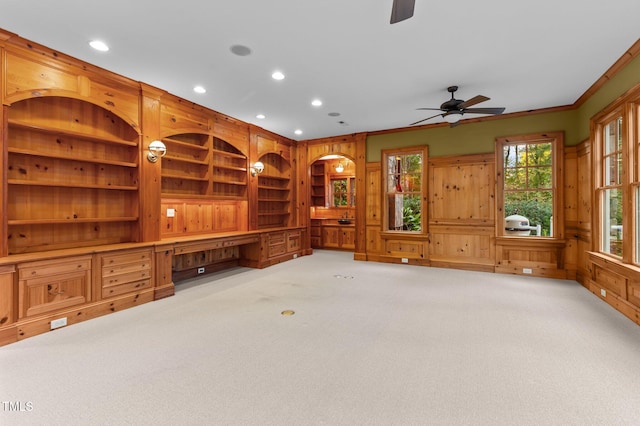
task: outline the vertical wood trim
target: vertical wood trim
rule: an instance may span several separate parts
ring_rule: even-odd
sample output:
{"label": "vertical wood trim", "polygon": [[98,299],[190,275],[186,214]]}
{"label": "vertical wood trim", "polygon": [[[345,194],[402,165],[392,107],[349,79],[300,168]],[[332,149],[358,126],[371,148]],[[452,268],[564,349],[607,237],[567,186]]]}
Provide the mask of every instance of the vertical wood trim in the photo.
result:
{"label": "vertical wood trim", "polygon": [[356,156],[355,160],[356,172],[356,221],[355,226],[356,230],[355,253],[355,257],[360,258],[366,256],[366,210],[367,212],[366,195],[367,168],[366,159],[366,133],[361,133],[356,135],[355,140],[355,148]]}
{"label": "vertical wood trim", "polygon": [[[248,214],[249,230],[254,230],[258,229],[258,176],[252,176],[249,172],[247,189],[248,203]],[[256,130],[253,126],[250,126],[248,163],[247,166],[249,170],[255,162],[258,161],[258,142]]]}
{"label": "vertical wood trim", "polygon": [[152,141],[161,139],[160,126],[160,102],[161,92],[150,87],[143,85],[141,97],[142,137],[139,152],[139,172],[140,180],[139,184],[140,226],[140,241],[147,242],[160,240],[161,236],[160,230],[161,222],[161,170],[162,158],[155,163],[147,161],[147,148]]}
{"label": "vertical wood trim", "polygon": [[0,150],[0,157],[1,177],[2,181],[0,185],[0,200],[1,204],[0,215],[0,257],[4,257],[8,255],[8,233],[7,194],[8,190],[7,175],[7,158],[8,154],[7,147],[7,134],[8,130],[7,117],[7,106],[3,105],[0,108],[0,143],[2,144]]}
{"label": "vertical wood trim", "polygon": [[302,233],[301,247],[305,252],[311,248],[310,229],[310,208],[312,204],[310,187],[311,181],[311,165],[308,160],[308,144],[305,142],[299,142],[296,147],[297,169],[297,182],[294,186],[297,194],[297,210],[296,215],[298,219],[298,226],[306,227],[307,231]]}

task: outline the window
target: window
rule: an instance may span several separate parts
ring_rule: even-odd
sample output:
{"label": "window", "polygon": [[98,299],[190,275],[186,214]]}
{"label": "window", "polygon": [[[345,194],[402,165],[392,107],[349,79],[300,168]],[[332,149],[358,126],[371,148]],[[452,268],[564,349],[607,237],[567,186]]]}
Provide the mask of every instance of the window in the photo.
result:
{"label": "window", "polygon": [[496,147],[499,182],[499,209],[503,214],[504,226],[499,226],[499,235],[514,237],[557,237],[561,236],[560,210],[558,205],[561,174],[559,173],[562,156],[563,135],[559,133],[548,133],[498,138]]}
{"label": "window", "polygon": [[350,207],[355,206],[355,177],[351,176],[352,177],[333,177],[330,179],[331,197],[331,207]]}
{"label": "window", "polygon": [[386,231],[402,231],[418,233],[425,231],[425,222],[426,214],[425,209],[426,187],[423,183],[426,179],[425,166],[427,151],[427,147],[418,147],[399,150],[383,150],[383,185],[385,197],[384,201],[385,211],[384,226]]}
{"label": "window", "polygon": [[623,250],[623,229],[622,225],[623,211],[623,149],[622,126],[622,116],[618,116],[606,123],[602,129],[602,148],[600,152],[601,177],[597,191],[599,195],[601,208],[601,228],[600,251],[622,258]]}
{"label": "window", "polygon": [[594,172],[594,250],[628,264],[640,265],[640,103],[640,85],[636,87],[595,116],[591,122],[592,156]]}

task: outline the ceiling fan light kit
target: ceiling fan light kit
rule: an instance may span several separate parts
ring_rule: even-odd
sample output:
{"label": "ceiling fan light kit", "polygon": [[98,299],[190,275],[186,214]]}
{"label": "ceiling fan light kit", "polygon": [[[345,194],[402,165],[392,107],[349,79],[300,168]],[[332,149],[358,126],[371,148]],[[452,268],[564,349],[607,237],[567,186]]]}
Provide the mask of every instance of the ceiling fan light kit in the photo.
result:
{"label": "ceiling fan light kit", "polygon": [[443,115],[445,121],[446,121],[451,124],[452,123],[456,123],[460,121],[462,117],[462,113],[455,112],[453,113]]}

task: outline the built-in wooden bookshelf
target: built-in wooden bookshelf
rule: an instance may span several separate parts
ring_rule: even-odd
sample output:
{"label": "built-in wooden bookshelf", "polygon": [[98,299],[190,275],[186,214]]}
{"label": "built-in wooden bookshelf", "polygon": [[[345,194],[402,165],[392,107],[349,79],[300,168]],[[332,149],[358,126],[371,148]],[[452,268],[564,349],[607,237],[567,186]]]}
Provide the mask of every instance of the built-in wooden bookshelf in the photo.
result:
{"label": "built-in wooden bookshelf", "polygon": [[138,192],[139,174],[138,147],[140,136],[133,127],[113,113],[91,103],[71,98],[59,97],[38,97],[17,102],[8,107],[7,162],[7,197],[8,253],[12,254],[104,244],[137,241],[139,214]]}
{"label": "built-in wooden bookshelf", "polygon": [[162,138],[167,148],[167,154],[162,159],[162,197],[221,198],[246,199],[247,183],[247,157],[232,145],[219,138],[213,137],[207,134],[188,133]]}
{"label": "built-in wooden bookshelf", "polygon": [[285,227],[289,225],[291,212],[291,166],[283,157],[274,153],[268,153],[259,158],[265,167],[263,172],[259,175],[258,182],[258,228],[262,228]]}
{"label": "built-in wooden bookshelf", "polygon": [[326,195],[325,190],[326,186],[325,169],[325,162],[321,160],[314,162],[311,166],[311,205],[325,207],[326,205]]}
{"label": "built-in wooden bookshelf", "polygon": [[212,189],[212,195],[227,198],[238,198],[242,199],[246,198],[247,182],[247,157],[231,144],[217,137],[213,137],[213,149],[212,164],[213,168]]}

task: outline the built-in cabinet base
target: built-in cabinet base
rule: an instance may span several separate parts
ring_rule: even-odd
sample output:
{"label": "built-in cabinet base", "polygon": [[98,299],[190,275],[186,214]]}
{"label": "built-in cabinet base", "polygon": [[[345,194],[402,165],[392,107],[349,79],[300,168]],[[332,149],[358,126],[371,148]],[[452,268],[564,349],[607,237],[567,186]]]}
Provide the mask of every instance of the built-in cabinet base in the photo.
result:
{"label": "built-in cabinet base", "polygon": [[213,234],[184,237],[153,243],[127,244],[45,252],[34,254],[10,256],[0,260],[0,346],[56,329],[173,295],[175,291],[174,281],[239,265],[257,268],[262,268],[310,253],[302,247],[305,228],[281,228],[269,230],[222,234]]}

